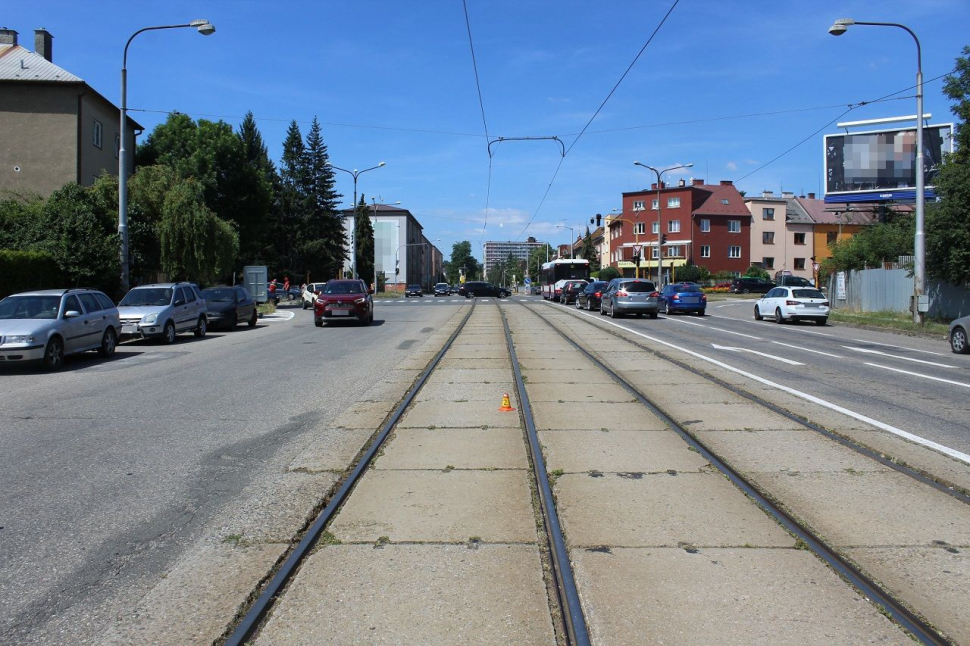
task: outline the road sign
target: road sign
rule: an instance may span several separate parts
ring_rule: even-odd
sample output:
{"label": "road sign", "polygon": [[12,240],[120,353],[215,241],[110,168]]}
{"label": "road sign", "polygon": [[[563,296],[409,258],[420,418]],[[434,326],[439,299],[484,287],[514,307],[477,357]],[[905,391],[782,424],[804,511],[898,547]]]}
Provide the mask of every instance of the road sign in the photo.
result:
{"label": "road sign", "polygon": [[640,245],[634,245],[632,248],[632,252],[634,256],[640,256],[642,250],[642,246]]}
{"label": "road sign", "polygon": [[528,277],[526,277],[523,281],[526,286],[531,285],[532,282],[530,278]]}
{"label": "road sign", "polygon": [[821,265],[817,262],[815,262],[812,264],[813,272],[817,274],[819,270],[820,266]]}

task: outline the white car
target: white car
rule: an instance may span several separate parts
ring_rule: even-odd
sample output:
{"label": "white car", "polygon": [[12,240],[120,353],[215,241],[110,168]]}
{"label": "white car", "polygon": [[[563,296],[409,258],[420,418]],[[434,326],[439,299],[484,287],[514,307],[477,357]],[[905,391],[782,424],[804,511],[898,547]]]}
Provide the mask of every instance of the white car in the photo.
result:
{"label": "white car", "polygon": [[324,289],[326,285],[326,282],[319,282],[315,283],[308,283],[304,288],[302,294],[302,305],[303,309],[313,308],[315,302],[319,295]]}
{"label": "white car", "polygon": [[785,286],[773,288],[757,301],[754,307],[754,318],[759,321],[768,317],[773,317],[777,323],[801,320],[812,320],[818,325],[825,325],[830,311],[828,298],[820,291],[809,287]]}

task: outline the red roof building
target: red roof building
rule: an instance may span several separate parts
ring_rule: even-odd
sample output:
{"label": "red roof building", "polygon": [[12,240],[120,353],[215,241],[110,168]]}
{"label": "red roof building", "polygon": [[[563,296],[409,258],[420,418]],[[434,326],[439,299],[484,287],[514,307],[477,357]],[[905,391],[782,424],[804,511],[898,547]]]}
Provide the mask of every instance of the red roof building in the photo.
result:
{"label": "red roof building", "polygon": [[[751,216],[741,195],[731,181],[722,181],[715,186],[696,179],[689,184],[682,180],[676,185],[661,184],[659,192],[655,183],[649,190],[622,193],[623,205],[622,213],[608,218],[609,225],[610,257],[603,260],[627,276],[634,276],[637,270],[632,258],[635,247],[641,246],[640,277],[656,277],[659,254],[666,282],[676,279],[676,268],[689,262],[706,267],[711,273],[730,272],[739,276],[750,266],[750,230]],[[666,237],[658,247],[658,232]]]}

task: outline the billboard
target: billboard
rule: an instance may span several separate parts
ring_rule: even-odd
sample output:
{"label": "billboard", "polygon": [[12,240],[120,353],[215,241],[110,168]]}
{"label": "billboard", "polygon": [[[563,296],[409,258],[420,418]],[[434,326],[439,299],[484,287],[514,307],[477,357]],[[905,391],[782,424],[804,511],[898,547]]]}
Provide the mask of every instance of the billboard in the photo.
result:
{"label": "billboard", "polygon": [[[914,126],[909,128],[825,135],[824,140],[825,176],[825,203],[900,201],[915,201],[916,130]],[[945,152],[953,152],[953,123],[923,126],[924,158],[924,193],[927,199],[935,199],[934,182]]]}

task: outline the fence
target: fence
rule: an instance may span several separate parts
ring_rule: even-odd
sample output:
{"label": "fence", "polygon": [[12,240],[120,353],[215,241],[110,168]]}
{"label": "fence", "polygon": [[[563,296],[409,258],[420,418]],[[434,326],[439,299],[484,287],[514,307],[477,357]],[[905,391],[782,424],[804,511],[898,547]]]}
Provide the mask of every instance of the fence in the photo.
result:
{"label": "fence", "polygon": [[[907,269],[871,269],[858,271],[840,272],[829,277],[828,292],[832,308],[861,312],[889,311],[903,313],[909,312],[914,289],[913,278]],[[937,281],[926,281],[930,305],[928,316],[934,318],[951,319],[970,314],[970,290]]]}

